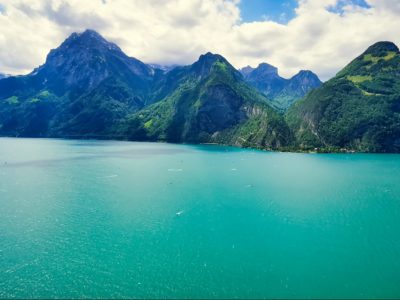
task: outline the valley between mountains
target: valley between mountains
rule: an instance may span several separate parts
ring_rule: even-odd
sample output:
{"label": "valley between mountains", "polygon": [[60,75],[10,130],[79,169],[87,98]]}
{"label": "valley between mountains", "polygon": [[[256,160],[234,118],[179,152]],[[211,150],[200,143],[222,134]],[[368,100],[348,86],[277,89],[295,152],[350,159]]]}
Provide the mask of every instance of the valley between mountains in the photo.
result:
{"label": "valley between mountains", "polygon": [[313,72],[304,70],[289,79],[280,77],[276,68],[264,62],[256,68],[247,67],[240,70],[235,69],[225,58],[217,54],[206,53],[190,66],[175,66],[170,68],[147,64],[128,56],[116,45],[107,41],[95,31],[87,30],[82,33],[73,33],[56,49],[51,50],[44,64],[28,75],[20,76],[0,75],[0,136],[116,139],[138,141],[160,141],[178,143],[212,143],[272,150],[333,152],[344,151],[369,152],[400,152],[400,53],[398,47],[390,42],[378,42],[352,61],[332,79],[323,84]]}

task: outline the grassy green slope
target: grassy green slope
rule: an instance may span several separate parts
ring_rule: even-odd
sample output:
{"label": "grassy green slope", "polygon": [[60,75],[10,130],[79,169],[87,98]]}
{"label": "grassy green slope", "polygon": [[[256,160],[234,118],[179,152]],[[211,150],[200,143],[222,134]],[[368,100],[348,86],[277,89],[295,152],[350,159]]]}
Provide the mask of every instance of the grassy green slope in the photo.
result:
{"label": "grassy green slope", "polygon": [[297,147],[305,150],[312,149],[316,147],[330,151],[343,149],[366,152],[400,152],[400,55],[396,46],[388,42],[381,42],[372,46],[362,55],[353,61],[333,78],[318,89],[313,91],[303,99],[295,104],[289,110],[286,116],[286,120],[293,131],[297,142]]}

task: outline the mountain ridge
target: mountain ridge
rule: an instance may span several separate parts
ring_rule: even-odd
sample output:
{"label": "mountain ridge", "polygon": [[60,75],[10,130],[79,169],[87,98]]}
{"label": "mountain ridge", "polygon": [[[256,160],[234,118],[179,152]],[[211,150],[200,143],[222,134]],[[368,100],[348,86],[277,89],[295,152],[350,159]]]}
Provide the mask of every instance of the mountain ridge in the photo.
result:
{"label": "mountain ridge", "polygon": [[[167,72],[154,68],[124,54],[118,46],[108,42],[99,34],[91,30],[80,33],[73,33],[57,48],[50,51],[44,64],[28,75],[0,80],[0,133],[13,136],[76,137],[82,138],[87,137],[134,139],[144,139],[140,132],[147,131],[145,138],[149,140],[164,140],[176,142],[218,142],[223,138],[226,143],[241,145],[245,144],[274,149],[288,144],[289,131],[282,117],[269,106],[269,100],[245,83],[241,74],[221,55],[208,52],[200,56],[198,60],[189,66],[177,67]],[[147,111],[150,115],[157,113],[162,117],[158,128],[152,130],[149,121],[136,123],[128,120],[144,115]],[[256,119],[267,126],[256,135],[248,131],[249,123]],[[151,119],[154,127],[158,120]],[[262,139],[256,142],[256,138]]]}
{"label": "mountain ridge", "polygon": [[277,67],[262,62],[257,68],[246,67],[238,71],[221,55],[208,52],[202,55],[191,65],[175,67],[168,69],[146,64],[135,58],[129,57],[116,45],[107,41],[97,32],[88,30],[72,34],[57,48],[50,51],[44,64],[27,75],[0,79],[0,136],[93,138],[159,141],[186,143],[213,143],[273,150],[292,151],[321,151],[400,152],[400,53],[398,47],[390,42],[377,42],[351,62],[332,79],[322,84],[317,75],[307,70],[302,70],[289,79],[280,78]]}

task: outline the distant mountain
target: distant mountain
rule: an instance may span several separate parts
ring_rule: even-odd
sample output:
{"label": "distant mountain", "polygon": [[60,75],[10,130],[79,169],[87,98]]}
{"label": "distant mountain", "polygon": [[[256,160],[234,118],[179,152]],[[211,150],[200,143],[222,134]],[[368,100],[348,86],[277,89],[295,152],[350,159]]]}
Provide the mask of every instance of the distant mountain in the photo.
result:
{"label": "distant mountain", "polygon": [[0,74],[0,79],[2,79],[8,77],[9,77],[9,75],[1,73]]}
{"label": "distant mountain", "polygon": [[255,70],[256,69],[251,67],[251,66],[247,66],[241,69],[239,69],[239,72],[246,78],[247,78],[249,74]]}
{"label": "distant mountain", "polygon": [[242,146],[248,146],[275,149],[288,145],[290,141],[290,133],[282,117],[268,105],[268,100],[261,94],[246,84],[240,73],[231,66],[222,56],[210,53],[201,56],[198,61],[190,66],[177,68],[170,72],[165,79],[165,88],[172,86],[170,94],[165,91],[160,93],[169,94],[165,99],[130,116],[119,128],[119,135],[129,135],[129,139],[140,140],[160,140],[172,142],[207,143],[218,143]]}
{"label": "distant mountain", "polygon": [[153,64],[149,64],[150,67],[154,69],[158,69],[163,71],[164,72],[168,72],[172,70],[177,67],[179,67],[181,66],[176,64],[168,65]]}
{"label": "distant mountain", "polygon": [[290,79],[286,79],[279,76],[277,68],[266,63],[262,63],[256,68],[246,67],[240,70],[246,81],[260,91],[270,99],[271,99],[278,108],[285,110],[296,101],[302,98],[310,91],[318,87],[322,84],[317,75],[310,71],[301,71]]}
{"label": "distant mountain", "polygon": [[240,70],[246,81],[268,96],[274,95],[285,87],[286,80],[278,75],[278,69],[275,67],[266,63],[260,63],[257,68],[252,68],[249,66]]}
{"label": "distant mountain", "polygon": [[316,147],[325,149],[329,151],[344,148],[357,151],[372,152],[400,152],[400,52],[396,45],[390,42],[380,42],[371,46],[360,56],[355,59],[332,79],[325,83],[320,88],[313,91],[290,108],[287,115],[287,120],[296,137],[296,148],[309,149]]}

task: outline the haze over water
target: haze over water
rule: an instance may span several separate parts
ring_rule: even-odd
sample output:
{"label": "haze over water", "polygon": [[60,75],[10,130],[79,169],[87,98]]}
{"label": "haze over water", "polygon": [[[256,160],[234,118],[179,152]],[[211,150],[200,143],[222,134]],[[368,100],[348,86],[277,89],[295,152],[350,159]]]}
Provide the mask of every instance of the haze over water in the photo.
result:
{"label": "haze over water", "polygon": [[400,180],[400,155],[344,154],[319,155],[265,152],[216,146],[200,146],[102,141],[90,141],[1,138],[0,144],[0,297],[35,298],[131,297],[150,298],[400,298]]}

